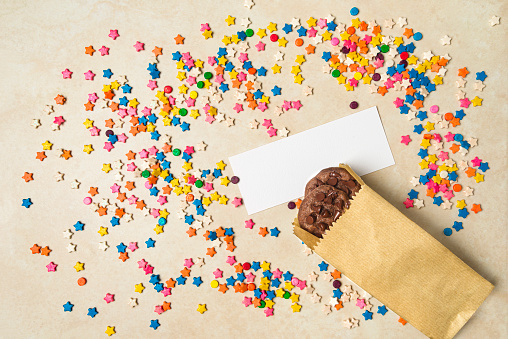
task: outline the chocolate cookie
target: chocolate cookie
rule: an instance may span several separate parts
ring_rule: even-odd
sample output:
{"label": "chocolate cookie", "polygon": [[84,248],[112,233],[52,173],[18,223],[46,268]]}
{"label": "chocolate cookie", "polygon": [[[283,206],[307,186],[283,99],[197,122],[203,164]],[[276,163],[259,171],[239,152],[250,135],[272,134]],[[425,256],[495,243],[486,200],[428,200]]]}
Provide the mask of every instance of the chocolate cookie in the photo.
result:
{"label": "chocolate cookie", "polygon": [[352,199],[355,194],[359,191],[361,186],[347,170],[343,168],[335,167],[331,167],[322,170],[313,178],[307,183],[305,190],[305,197],[313,190],[317,187],[324,185],[329,185],[334,187],[343,191],[348,195],[349,199]]}
{"label": "chocolate cookie", "polygon": [[306,195],[299,208],[298,219],[300,226],[307,231],[320,238],[329,228],[345,211],[350,205],[349,197],[345,192],[329,185],[320,185]]}

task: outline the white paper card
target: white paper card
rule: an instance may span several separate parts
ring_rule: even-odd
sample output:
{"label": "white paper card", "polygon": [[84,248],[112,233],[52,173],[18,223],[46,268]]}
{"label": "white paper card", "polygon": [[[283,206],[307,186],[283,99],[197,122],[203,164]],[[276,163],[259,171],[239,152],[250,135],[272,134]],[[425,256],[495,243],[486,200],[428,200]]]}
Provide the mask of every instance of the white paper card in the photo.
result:
{"label": "white paper card", "polygon": [[234,174],[240,178],[239,187],[248,215],[252,214],[303,196],[306,183],[322,169],[343,163],[348,164],[359,176],[364,175],[395,164],[376,106],[362,111],[291,136],[236,155],[229,158]]}

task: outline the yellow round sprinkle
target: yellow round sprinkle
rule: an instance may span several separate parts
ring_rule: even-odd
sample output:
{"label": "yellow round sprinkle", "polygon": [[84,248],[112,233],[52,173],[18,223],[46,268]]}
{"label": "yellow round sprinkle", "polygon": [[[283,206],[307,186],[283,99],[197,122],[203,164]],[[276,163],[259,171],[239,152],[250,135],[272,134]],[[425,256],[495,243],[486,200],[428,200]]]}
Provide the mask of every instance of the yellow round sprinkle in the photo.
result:
{"label": "yellow round sprinkle", "polygon": [[193,99],[196,99],[198,95],[199,94],[195,91],[191,91],[190,93],[190,97]]}
{"label": "yellow round sprinkle", "polygon": [[212,280],[210,284],[212,288],[217,288],[219,286],[219,282],[216,280]]}
{"label": "yellow round sprinkle", "polygon": [[356,72],[354,75],[354,77],[357,81],[358,80],[362,79],[362,74],[360,72]]}

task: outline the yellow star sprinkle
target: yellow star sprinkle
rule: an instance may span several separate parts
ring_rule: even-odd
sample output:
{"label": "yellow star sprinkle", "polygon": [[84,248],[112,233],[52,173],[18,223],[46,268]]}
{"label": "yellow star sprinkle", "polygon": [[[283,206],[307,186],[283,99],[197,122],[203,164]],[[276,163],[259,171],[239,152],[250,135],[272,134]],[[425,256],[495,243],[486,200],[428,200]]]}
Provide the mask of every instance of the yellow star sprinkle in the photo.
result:
{"label": "yellow star sprinkle", "polygon": [[135,287],[135,292],[142,293],[145,288],[142,283],[138,283],[140,284],[136,284]]}
{"label": "yellow star sprinkle", "polygon": [[116,333],[115,331],[115,327],[113,326],[107,326],[107,328],[105,332],[108,336],[110,336]]}
{"label": "yellow star sprinkle", "polygon": [[304,79],[301,75],[302,74],[298,74],[298,75],[294,77],[294,83],[297,83],[301,85]]}
{"label": "yellow star sprinkle", "polygon": [[226,166],[226,164],[221,160],[220,162],[216,163],[217,169],[222,170],[224,170]]}
{"label": "yellow star sprinkle", "polygon": [[458,200],[456,206],[459,209],[464,209],[462,208],[466,207],[466,205],[465,200]]}
{"label": "yellow star sprinkle", "polygon": [[219,199],[219,203],[225,205],[226,205],[228,200],[230,200],[224,195],[222,195]]}
{"label": "yellow star sprinkle", "polygon": [[206,304],[198,304],[198,306],[197,311],[202,314],[207,311]]}
{"label": "yellow star sprinkle", "polygon": [[228,25],[228,26],[236,24],[235,23],[235,17],[233,17],[229,15],[228,16],[225,20],[225,21]]}
{"label": "yellow star sprinkle", "polygon": [[193,109],[189,115],[190,116],[195,119],[200,116],[199,111],[197,109]]}
{"label": "yellow star sprinkle", "polygon": [[266,34],[266,30],[264,29],[259,29],[257,33],[256,33],[261,39],[266,36],[267,36]]}
{"label": "yellow star sprinkle", "polygon": [[155,233],[158,234],[159,234],[164,232],[163,227],[164,226],[158,225],[154,228]]}
{"label": "yellow star sprinkle", "polygon": [[76,271],[76,272],[80,272],[80,271],[84,270],[84,263],[77,262],[74,267]]}
{"label": "yellow star sprinkle", "polygon": [[84,145],[83,153],[84,152],[88,154],[90,154],[93,150],[94,152],[93,146],[92,148],[92,144],[88,144],[90,145]]}
{"label": "yellow star sprinkle", "polygon": [[300,312],[300,310],[302,306],[296,303],[294,303],[291,307],[294,313],[295,312]]}
{"label": "yellow star sprinkle", "polygon": [[273,32],[277,30],[277,24],[270,22],[270,23],[267,28],[269,30],[271,31],[269,32]]}
{"label": "yellow star sprinkle", "polygon": [[181,167],[187,171],[191,170],[192,168],[192,163],[190,162],[185,162],[183,166]]}
{"label": "yellow star sprinkle", "polygon": [[477,183],[485,181],[484,180],[484,175],[483,175],[478,172],[474,177],[474,178]]}
{"label": "yellow star sprinkle", "polygon": [[218,201],[220,197],[220,196],[217,191],[216,191],[212,193],[210,197],[211,200],[214,201]]}
{"label": "yellow star sprinkle", "polygon": [[259,266],[264,270],[262,271],[270,270],[270,263],[269,263],[265,261],[263,261],[263,263]]}
{"label": "yellow star sprinkle", "polygon": [[83,123],[84,126],[88,129],[93,127],[93,125],[94,121],[87,118]]}
{"label": "yellow star sprinkle", "polygon": [[43,143],[42,142],[43,150],[51,150],[53,144],[51,143],[47,140]]}
{"label": "yellow star sprinkle", "polygon": [[309,27],[314,27],[316,24],[317,20],[312,17],[311,17],[305,22],[307,23]]}
{"label": "yellow star sprinkle", "polygon": [[163,209],[165,210],[160,210],[159,213],[159,217],[162,218],[167,218],[168,214],[169,216],[169,211],[168,213],[167,209]]}
{"label": "yellow star sprinkle", "polygon": [[475,98],[471,100],[471,104],[472,103],[474,107],[479,106],[483,105],[482,104],[482,100],[484,99],[482,99],[477,96],[475,96]]}
{"label": "yellow star sprinkle", "polygon": [[423,126],[428,132],[432,131],[434,128],[434,123],[430,123],[430,121],[428,121],[425,126]]}
{"label": "yellow star sprinkle", "polygon": [[230,181],[226,175],[225,177],[221,178],[221,185],[228,186],[228,185],[230,182]]}
{"label": "yellow star sprinkle", "polygon": [[206,206],[209,206],[211,203],[211,201],[209,197],[203,197],[202,200],[202,204]]}
{"label": "yellow star sprinkle", "polygon": [[286,47],[286,46],[288,42],[284,37],[280,38],[278,40],[279,47]]}
{"label": "yellow star sprinkle", "polygon": [[206,40],[210,38],[212,38],[212,31],[210,30],[205,30],[202,34],[205,38]]}
{"label": "yellow star sprinkle", "polygon": [[100,228],[98,232],[101,236],[101,237],[108,234],[108,228],[106,227],[100,226]]}
{"label": "yellow star sprinkle", "polygon": [[295,303],[299,301],[299,295],[295,293],[293,293],[290,298],[293,303]]}
{"label": "yellow star sprinkle", "polygon": [[102,171],[106,172],[104,173],[109,173],[112,169],[111,164],[103,164]]}
{"label": "yellow star sprinkle", "polygon": [[140,104],[139,103],[136,98],[132,98],[134,99],[129,100],[129,106],[136,108],[138,108],[136,107]]}
{"label": "yellow star sprinkle", "polygon": [[295,62],[296,62],[301,65],[302,63],[306,61],[305,56],[303,55],[297,55]]}
{"label": "yellow star sprinkle", "polygon": [[273,74],[280,73],[281,73],[281,66],[280,66],[276,64],[271,68],[273,72]]}

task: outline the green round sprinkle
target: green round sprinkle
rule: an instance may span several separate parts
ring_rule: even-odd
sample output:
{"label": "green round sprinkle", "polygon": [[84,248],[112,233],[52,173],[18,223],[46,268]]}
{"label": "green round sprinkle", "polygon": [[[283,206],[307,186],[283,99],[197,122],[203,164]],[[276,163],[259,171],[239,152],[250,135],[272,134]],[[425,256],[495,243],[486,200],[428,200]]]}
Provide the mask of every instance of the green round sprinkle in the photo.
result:
{"label": "green round sprinkle", "polygon": [[150,176],[150,172],[147,170],[145,170],[141,173],[142,177],[147,178]]}
{"label": "green round sprinkle", "polygon": [[284,299],[289,299],[291,295],[288,291],[286,291],[283,296]]}
{"label": "green round sprinkle", "polygon": [[204,87],[204,82],[203,81],[199,81],[197,84],[197,87],[201,89],[202,88]]}
{"label": "green round sprinkle", "polygon": [[337,70],[332,71],[332,76],[335,78],[339,77],[341,73],[340,72],[340,71],[336,69]]}
{"label": "green round sprinkle", "polygon": [[254,35],[254,31],[251,29],[247,29],[245,32],[248,38],[249,37],[250,37]]}
{"label": "green round sprinkle", "polygon": [[206,72],[204,75],[205,79],[209,80],[210,79],[211,79],[213,75],[212,74],[211,72]]}
{"label": "green round sprinkle", "polygon": [[261,300],[260,303],[259,308],[264,308],[266,304],[265,301]]}
{"label": "green round sprinkle", "polygon": [[179,156],[181,154],[181,150],[177,148],[175,148],[172,152],[174,156]]}
{"label": "green round sprinkle", "polygon": [[179,114],[182,116],[186,116],[188,112],[187,109],[183,108],[182,107],[179,111]]}
{"label": "green round sprinkle", "polygon": [[201,180],[197,180],[195,183],[195,185],[197,188],[201,188],[203,186],[203,182]]}
{"label": "green round sprinkle", "polygon": [[382,45],[380,49],[382,53],[387,53],[389,50],[389,46],[387,45]]}

